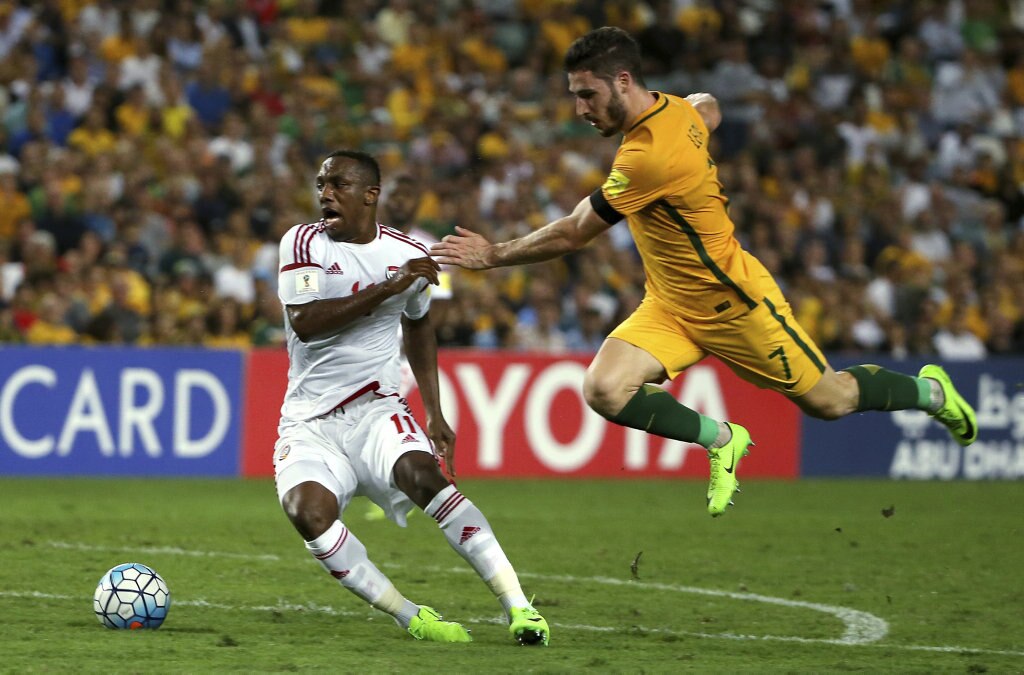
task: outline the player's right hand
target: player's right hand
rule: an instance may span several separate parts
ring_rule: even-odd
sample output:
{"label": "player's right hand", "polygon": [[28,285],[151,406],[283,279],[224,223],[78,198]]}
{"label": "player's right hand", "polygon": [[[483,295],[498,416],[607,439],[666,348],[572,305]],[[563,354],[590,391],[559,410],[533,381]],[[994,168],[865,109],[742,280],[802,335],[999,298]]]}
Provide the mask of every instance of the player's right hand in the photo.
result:
{"label": "player's right hand", "polygon": [[431,441],[435,454],[443,463],[443,468],[449,479],[454,481],[456,474],[454,460],[455,433],[441,415],[428,416],[426,430],[427,434]]}
{"label": "player's right hand", "polygon": [[386,282],[395,289],[397,294],[409,288],[418,278],[426,278],[430,284],[439,285],[439,279],[440,265],[428,256],[409,260],[404,264]]}
{"label": "player's right hand", "polygon": [[494,266],[491,261],[491,254],[492,244],[481,235],[456,225],[456,235],[446,235],[441,242],[434,244],[431,248],[431,254],[442,264],[450,264],[469,269],[487,269]]}

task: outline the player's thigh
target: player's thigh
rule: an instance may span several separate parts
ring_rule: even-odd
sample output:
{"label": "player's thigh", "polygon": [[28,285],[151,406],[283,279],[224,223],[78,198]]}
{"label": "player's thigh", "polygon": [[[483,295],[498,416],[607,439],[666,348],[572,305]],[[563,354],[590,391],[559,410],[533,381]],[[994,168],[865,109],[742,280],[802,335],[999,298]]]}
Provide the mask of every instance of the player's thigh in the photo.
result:
{"label": "player's thigh", "polygon": [[429,438],[414,418],[405,401],[394,395],[374,401],[361,411],[361,417],[346,439],[349,455],[359,480],[359,493],[365,495],[384,509],[386,515],[400,525],[405,525],[405,515],[413,506],[411,499],[398,486],[395,479],[395,466],[406,453],[421,453],[436,470],[441,475]]}
{"label": "player's thigh", "polygon": [[694,336],[706,350],[716,356],[742,378],[762,388],[773,389],[791,398],[803,396],[813,389],[821,380],[828,367],[827,361],[817,346],[795,319],[787,302],[779,296],[774,299],[765,298],[750,312],[731,321],[693,327]]}
{"label": "player's thigh", "polygon": [[701,360],[707,354],[688,335],[679,321],[665,310],[659,302],[648,296],[631,315],[611,332],[588,369],[584,389],[587,396],[606,397],[615,394],[628,397],[646,383],[658,383],[667,378],[673,378],[687,368]]}
{"label": "player's thigh", "polygon": [[339,449],[328,445],[317,427],[323,420],[313,420],[283,432],[275,445],[274,456],[275,485],[279,500],[285,506],[287,497],[299,486],[309,482],[318,484],[334,495],[336,500],[335,517],[345,508],[355,494],[357,486],[356,473],[348,457]]}

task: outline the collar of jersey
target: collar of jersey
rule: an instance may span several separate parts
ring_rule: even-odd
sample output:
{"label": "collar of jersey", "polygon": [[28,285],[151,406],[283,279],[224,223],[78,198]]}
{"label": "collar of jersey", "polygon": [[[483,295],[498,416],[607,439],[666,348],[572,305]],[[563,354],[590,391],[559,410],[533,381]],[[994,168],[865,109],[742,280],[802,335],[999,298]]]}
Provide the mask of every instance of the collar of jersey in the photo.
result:
{"label": "collar of jersey", "polygon": [[654,116],[661,112],[668,106],[669,102],[668,97],[657,91],[650,92],[656,97],[656,101],[635,124],[630,127],[626,134],[631,132]]}

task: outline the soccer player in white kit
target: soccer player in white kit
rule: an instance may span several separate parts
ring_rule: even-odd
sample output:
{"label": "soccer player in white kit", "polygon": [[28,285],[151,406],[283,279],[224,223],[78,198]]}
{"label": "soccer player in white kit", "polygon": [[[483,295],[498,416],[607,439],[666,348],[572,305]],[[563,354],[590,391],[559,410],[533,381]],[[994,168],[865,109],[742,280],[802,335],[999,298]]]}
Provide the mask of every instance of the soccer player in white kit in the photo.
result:
{"label": "soccer player in white kit", "polygon": [[[522,644],[548,644],[549,625],[524,596],[516,574],[481,511],[441,474],[440,459],[453,476],[454,433],[443,417],[438,396],[437,344],[429,316],[430,285],[438,282],[439,266],[417,240],[375,222],[381,175],[376,161],[365,153],[344,150],[327,156],[316,178],[322,218],[318,223],[296,225],[282,238],[280,249],[279,296],[285,308],[289,371],[274,457],[276,487],[283,509],[313,555],[341,584],[376,608],[389,614],[415,638],[443,642],[470,642],[469,632],[459,623],[444,621],[434,609],[408,601],[368,558],[366,549],[340,518],[353,496],[366,495],[401,527],[413,503],[436,521],[451,546],[471,565],[499,599],[510,622],[510,634]],[[407,356],[418,383],[426,412],[425,433],[399,394],[399,323]]]}

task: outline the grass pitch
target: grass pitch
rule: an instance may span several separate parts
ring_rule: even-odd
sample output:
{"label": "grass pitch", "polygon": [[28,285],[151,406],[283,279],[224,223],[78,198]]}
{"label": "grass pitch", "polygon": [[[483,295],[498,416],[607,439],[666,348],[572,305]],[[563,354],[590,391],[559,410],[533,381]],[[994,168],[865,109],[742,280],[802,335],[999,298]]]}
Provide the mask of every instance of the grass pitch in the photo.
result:
{"label": "grass pitch", "polygon": [[[368,502],[356,500],[344,520],[369,548],[370,555],[412,601],[431,605],[472,629],[475,642],[456,646],[417,642],[350,594],[314,564],[279,510],[271,481],[1,479],[0,492],[0,672],[194,672],[326,670],[330,672],[837,672],[1018,672],[1024,669],[1024,546],[1021,504],[1024,486],[1017,483],[915,483],[880,481],[745,482],[737,506],[718,520],[704,514],[704,484],[688,481],[463,481],[459,487],[486,513],[536,604],[553,626],[550,648],[520,648],[510,640],[496,601],[423,514],[414,515],[407,530],[365,516]],[[99,578],[110,566],[127,561],[145,562],[163,574],[173,594],[170,615],[160,631],[107,631],[92,616],[92,593]]]}

